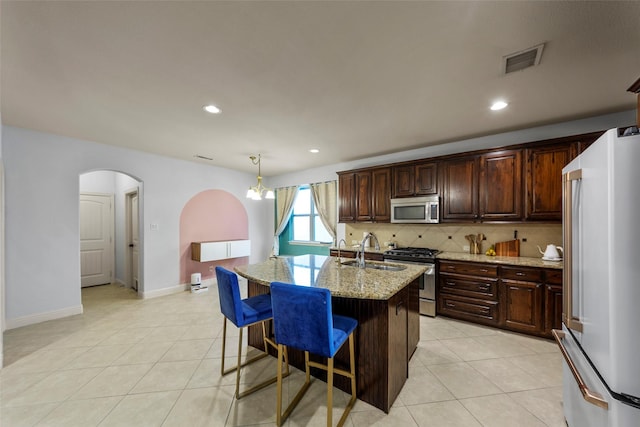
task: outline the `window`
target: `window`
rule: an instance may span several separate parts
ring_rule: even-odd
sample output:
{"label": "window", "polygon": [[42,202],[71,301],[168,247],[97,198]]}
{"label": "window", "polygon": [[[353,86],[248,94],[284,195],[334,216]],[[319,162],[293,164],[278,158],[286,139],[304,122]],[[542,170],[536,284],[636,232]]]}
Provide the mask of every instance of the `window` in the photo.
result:
{"label": "window", "polygon": [[292,229],[292,239],[295,241],[321,243],[331,243],[333,239],[322,223],[314,203],[310,187],[301,187],[296,197],[294,204],[292,216],[290,222]]}

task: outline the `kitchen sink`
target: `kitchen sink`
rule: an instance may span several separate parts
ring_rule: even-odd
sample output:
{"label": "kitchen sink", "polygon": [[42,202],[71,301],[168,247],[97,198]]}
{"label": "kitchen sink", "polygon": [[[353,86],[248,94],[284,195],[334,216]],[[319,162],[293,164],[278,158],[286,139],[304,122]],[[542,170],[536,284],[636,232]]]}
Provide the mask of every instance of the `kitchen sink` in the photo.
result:
{"label": "kitchen sink", "polygon": [[[398,265],[371,263],[365,263],[365,268],[372,269],[391,271],[401,271],[407,268],[402,265]],[[356,260],[348,260],[350,261],[345,261],[340,264],[347,266],[358,267]]]}

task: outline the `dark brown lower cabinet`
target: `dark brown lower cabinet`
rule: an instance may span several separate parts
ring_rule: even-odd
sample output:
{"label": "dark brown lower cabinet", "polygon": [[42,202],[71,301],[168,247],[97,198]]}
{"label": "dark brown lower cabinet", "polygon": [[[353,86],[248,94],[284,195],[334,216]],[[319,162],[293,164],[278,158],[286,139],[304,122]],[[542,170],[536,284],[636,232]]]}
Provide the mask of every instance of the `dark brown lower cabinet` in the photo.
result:
{"label": "dark brown lower cabinet", "polygon": [[542,312],[543,308],[542,303],[543,296],[541,283],[516,281],[508,280],[502,280],[502,284],[504,315],[504,327],[508,329],[528,333],[536,334],[540,332],[543,325],[542,320]]}
{"label": "dark brown lower cabinet", "polygon": [[484,263],[438,260],[437,314],[533,335],[551,338],[551,329],[561,327],[562,305],[562,270],[527,267],[507,266]]}
{"label": "dark brown lower cabinet", "polygon": [[498,283],[497,266],[474,263],[447,261],[439,261],[437,304],[437,313],[461,319],[493,326],[499,326],[499,318]]}
{"label": "dark brown lower cabinet", "polygon": [[545,329],[544,331],[546,336],[551,336],[551,329],[562,329],[563,292],[562,286],[546,284],[545,287]]}
{"label": "dark brown lower cabinet", "polygon": [[545,336],[551,336],[551,329],[562,329],[562,323],[563,299],[562,274],[562,270],[545,270],[545,312]]}

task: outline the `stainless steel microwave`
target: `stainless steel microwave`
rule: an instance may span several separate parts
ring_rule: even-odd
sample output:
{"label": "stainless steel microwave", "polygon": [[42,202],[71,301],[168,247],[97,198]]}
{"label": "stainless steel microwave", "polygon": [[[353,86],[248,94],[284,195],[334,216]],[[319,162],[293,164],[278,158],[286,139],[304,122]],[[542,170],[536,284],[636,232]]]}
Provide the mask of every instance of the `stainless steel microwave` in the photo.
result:
{"label": "stainless steel microwave", "polygon": [[391,223],[439,223],[439,195],[405,198],[399,198],[391,199]]}

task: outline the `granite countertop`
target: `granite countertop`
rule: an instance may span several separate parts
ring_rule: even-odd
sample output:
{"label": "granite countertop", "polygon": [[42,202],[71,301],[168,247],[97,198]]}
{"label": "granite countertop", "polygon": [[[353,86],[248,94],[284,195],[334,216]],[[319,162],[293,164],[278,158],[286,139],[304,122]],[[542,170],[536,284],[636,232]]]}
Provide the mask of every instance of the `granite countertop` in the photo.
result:
{"label": "granite countertop", "polygon": [[[491,263],[505,265],[521,266],[556,269],[563,269],[563,261],[548,261],[544,260],[540,257],[518,257],[496,256],[488,256],[479,254],[473,255],[468,253],[452,252],[442,252],[437,255],[437,259],[457,261],[478,262]],[[373,247],[365,247],[365,252],[370,253],[378,253],[382,254],[390,248],[385,247],[377,250]],[[347,251],[354,252],[358,250],[358,247],[342,247],[340,251]],[[337,250],[337,247],[332,246],[330,250]]]}
{"label": "granite countertop", "polygon": [[[236,267],[235,271],[241,276],[247,279],[267,286],[274,281],[289,283],[294,283],[298,285],[320,287],[329,289],[333,296],[340,297],[362,299],[387,300],[409,284],[426,271],[426,267],[415,265],[402,265],[405,269],[398,271],[391,271],[368,268],[363,269],[338,263],[337,258],[319,255],[301,255],[303,256],[273,258],[258,264],[245,265]],[[370,261],[366,264],[394,264]],[[340,258],[340,262],[353,261],[352,259]]]}
{"label": "granite countertop", "polygon": [[563,261],[546,261],[538,257],[513,257],[499,256],[475,255],[466,253],[450,252],[443,252],[437,255],[437,259],[446,260],[491,263],[495,264],[519,266],[544,268],[557,269],[563,269]]}

